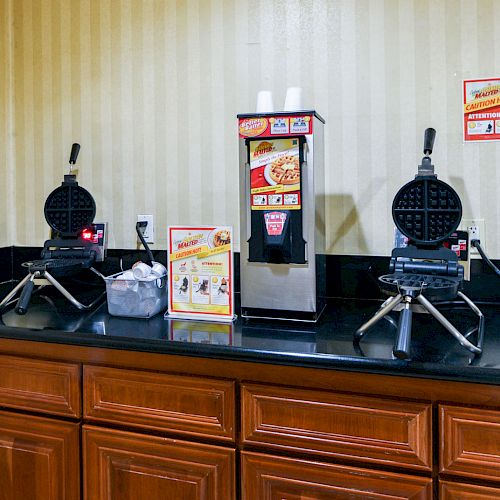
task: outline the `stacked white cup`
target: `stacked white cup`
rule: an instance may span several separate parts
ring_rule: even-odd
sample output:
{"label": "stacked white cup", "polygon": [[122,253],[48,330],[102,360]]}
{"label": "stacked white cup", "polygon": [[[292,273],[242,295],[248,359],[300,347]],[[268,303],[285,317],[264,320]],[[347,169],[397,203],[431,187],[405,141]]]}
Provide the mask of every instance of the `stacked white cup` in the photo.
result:
{"label": "stacked white cup", "polygon": [[302,88],[298,87],[290,87],[287,89],[286,96],[284,106],[284,111],[300,111],[303,109],[302,98]]}
{"label": "stacked white cup", "polygon": [[256,112],[259,113],[273,112],[274,110],[272,92],[267,90],[262,90],[258,92],[257,97]]}

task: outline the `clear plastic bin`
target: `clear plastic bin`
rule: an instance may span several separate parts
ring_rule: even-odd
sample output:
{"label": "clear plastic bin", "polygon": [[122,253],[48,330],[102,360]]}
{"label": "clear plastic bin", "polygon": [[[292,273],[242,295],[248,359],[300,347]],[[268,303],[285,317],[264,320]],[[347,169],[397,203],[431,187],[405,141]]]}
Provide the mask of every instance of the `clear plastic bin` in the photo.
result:
{"label": "clear plastic bin", "polygon": [[167,276],[165,275],[150,281],[144,280],[136,280],[116,279],[121,273],[118,273],[104,278],[106,283],[108,311],[111,315],[138,318],[150,318],[167,308]]}

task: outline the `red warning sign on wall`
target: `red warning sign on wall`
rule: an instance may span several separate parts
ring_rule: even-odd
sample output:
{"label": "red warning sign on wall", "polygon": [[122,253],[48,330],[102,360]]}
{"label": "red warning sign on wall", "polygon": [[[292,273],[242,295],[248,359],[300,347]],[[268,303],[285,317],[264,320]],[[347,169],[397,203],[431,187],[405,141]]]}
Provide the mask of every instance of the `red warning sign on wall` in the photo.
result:
{"label": "red warning sign on wall", "polygon": [[500,139],[500,78],[491,78],[487,79],[465,80],[463,87],[464,127],[464,141],[468,142],[475,141],[491,141]]}

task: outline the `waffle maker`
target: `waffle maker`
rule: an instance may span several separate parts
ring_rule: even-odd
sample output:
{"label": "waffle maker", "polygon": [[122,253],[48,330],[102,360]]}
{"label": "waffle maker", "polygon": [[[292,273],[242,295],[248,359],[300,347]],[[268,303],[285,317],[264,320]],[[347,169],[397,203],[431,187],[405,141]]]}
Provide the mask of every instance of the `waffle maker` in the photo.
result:
{"label": "waffle maker", "polygon": [[[376,314],[359,328],[354,335],[355,342],[359,342],[368,329],[393,310],[400,311],[396,340],[393,349],[394,356],[399,359],[410,359],[410,349],[413,311],[429,313],[450,333],[456,338],[461,345],[477,356],[481,354],[484,334],[484,317],[475,304],[461,291],[464,277],[464,270],[455,252],[443,246],[443,242],[458,228],[462,215],[462,208],[459,196],[451,186],[437,179],[430,157],[433,147],[436,131],[429,127],[424,134],[424,157],[414,180],[403,186],[395,196],[392,207],[393,220],[402,234],[408,238],[408,246],[404,248],[396,248],[392,251],[389,269],[391,273],[378,277],[381,290],[390,296],[382,305]],[[478,326],[464,335],[436,308],[433,301],[452,301],[458,297],[479,317]],[[475,346],[467,337],[477,331],[477,342]]]}
{"label": "waffle maker", "polygon": [[26,314],[36,282],[42,287],[51,284],[67,299],[76,307],[81,310],[91,309],[102,298],[103,294],[87,306],[78,301],[57,279],[76,274],[84,269],[89,269],[98,275],[103,276],[93,266],[96,262],[104,260],[105,236],[104,226],[96,233],[96,227],[93,223],[96,211],[95,201],[89,192],[80,186],[76,180],[76,175],[72,174],[72,169],[75,164],[81,146],[75,143],[72,147],[69,163],[70,167],[70,174],[65,176],[61,186],[50,193],[45,203],[44,210],[45,218],[51,229],[51,239],[45,241],[40,259],[27,262],[21,264],[28,270],[28,274],[0,303],[0,310],[7,306],[20,290],[21,292],[15,307],[16,313],[22,315]]}

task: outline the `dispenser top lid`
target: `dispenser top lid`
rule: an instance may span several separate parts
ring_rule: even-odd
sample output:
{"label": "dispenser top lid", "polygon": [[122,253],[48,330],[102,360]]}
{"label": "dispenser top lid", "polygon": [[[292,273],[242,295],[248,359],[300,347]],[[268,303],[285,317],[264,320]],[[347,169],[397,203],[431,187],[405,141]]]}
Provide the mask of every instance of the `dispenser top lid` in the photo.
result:
{"label": "dispenser top lid", "polygon": [[309,115],[313,115],[317,118],[323,123],[325,123],[325,119],[314,110],[301,110],[299,111],[277,111],[258,113],[248,113],[238,114],[237,117],[238,119],[251,118],[267,117],[280,116],[294,116]]}

